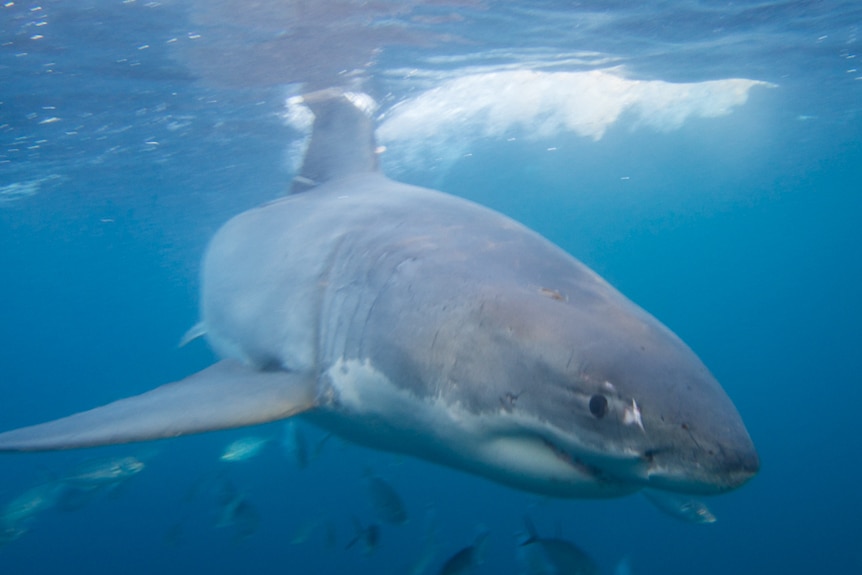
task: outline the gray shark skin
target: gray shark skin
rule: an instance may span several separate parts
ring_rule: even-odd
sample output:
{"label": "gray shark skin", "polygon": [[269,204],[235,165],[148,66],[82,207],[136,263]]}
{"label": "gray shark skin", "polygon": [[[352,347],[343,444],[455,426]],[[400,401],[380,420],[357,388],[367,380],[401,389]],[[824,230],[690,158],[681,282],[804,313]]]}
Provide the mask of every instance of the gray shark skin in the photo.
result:
{"label": "gray shark skin", "polygon": [[317,117],[305,166],[312,166],[291,195],[233,217],[212,239],[202,265],[201,332],[223,360],[199,373],[144,394],[52,422],[0,434],[0,451],[52,450],[155,439],[277,420],[298,414],[357,443],[414,456],[473,473],[516,488],[556,497],[614,497],[646,487],[689,493],[717,493],[738,487],[758,472],[760,460],[735,406],[701,361],[676,335],[573,257],[514,220],[476,204],[443,193],[392,181],[376,170],[371,121],[340,94],[306,98]]}

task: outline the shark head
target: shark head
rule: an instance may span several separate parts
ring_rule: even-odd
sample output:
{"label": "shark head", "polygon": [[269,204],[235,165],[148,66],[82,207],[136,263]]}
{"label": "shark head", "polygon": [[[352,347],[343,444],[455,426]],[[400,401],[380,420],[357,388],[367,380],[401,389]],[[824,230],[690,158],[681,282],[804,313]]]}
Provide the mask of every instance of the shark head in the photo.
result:
{"label": "shark head", "polygon": [[501,403],[533,422],[545,445],[597,484],[649,487],[679,492],[709,494],[732,490],[749,480],[759,469],[759,458],[738,411],[718,382],[691,349],[661,323],[621,295],[595,275],[590,281],[561,288],[512,289],[484,306],[482,323],[488,328],[487,343],[499,365]]}

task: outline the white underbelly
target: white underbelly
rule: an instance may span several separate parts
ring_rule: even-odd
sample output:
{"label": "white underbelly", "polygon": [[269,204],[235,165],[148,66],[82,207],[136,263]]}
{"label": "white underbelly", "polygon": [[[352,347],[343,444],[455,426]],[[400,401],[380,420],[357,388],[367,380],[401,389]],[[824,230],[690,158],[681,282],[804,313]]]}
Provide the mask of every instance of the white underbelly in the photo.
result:
{"label": "white underbelly", "polygon": [[443,397],[421,397],[394,384],[368,360],[339,360],[325,372],[323,384],[326,408],[309,415],[310,419],[348,439],[371,447],[411,455],[470,472],[517,488],[560,497],[612,497],[629,493],[637,487],[596,480],[596,476],[573,462],[573,457],[560,453],[547,438],[555,432],[536,419],[503,409],[482,413],[471,412],[457,402],[451,404]]}

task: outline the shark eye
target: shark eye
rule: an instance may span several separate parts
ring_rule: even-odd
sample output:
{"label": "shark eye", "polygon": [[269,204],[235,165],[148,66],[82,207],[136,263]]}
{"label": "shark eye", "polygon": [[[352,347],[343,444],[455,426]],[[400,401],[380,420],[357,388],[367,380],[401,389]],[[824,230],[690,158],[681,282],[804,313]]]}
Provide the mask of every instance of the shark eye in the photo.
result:
{"label": "shark eye", "polygon": [[605,396],[600,394],[596,394],[591,397],[589,403],[589,411],[597,418],[602,418],[608,412],[608,402]]}

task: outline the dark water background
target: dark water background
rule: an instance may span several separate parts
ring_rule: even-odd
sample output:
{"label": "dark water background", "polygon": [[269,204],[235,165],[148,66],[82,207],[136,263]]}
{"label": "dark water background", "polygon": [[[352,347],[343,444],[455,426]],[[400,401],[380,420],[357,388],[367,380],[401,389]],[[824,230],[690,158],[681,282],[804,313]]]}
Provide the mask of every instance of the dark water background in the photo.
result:
{"label": "dark water background", "polygon": [[[549,44],[573,33],[578,48],[616,54],[641,77],[678,82],[741,76],[775,83],[777,88],[752,90],[749,101],[723,118],[690,118],[681,128],[663,133],[618,122],[598,141],[563,133],[550,140],[470,142],[471,154],[440,173],[401,165],[398,178],[472,199],[510,215],[560,244],[677,332],[715,373],[739,409],[759,450],[763,470],[748,486],[707,502],[720,520],[712,526],[687,525],[662,515],[639,496],[609,501],[555,501],[516,492],[463,474],[332,440],[306,470],[298,469],[273,443],[257,458],[229,466],[217,460],[225,444],[249,431],[224,432],[149,445],[44,455],[4,455],[0,461],[0,499],[5,501],[90,457],[132,454],[146,460],[147,468],[117,491],[75,511],[40,513],[28,534],[0,549],[0,573],[409,573],[435,526],[437,546],[430,573],[485,526],[491,532],[481,573],[518,573],[513,559],[526,512],[546,535],[559,531],[591,554],[608,574],[627,556],[633,574],[862,572],[859,529],[862,380],[859,375],[862,268],[862,74],[857,35],[862,16],[852,3],[774,2],[729,7],[710,3],[682,3],[651,9],[605,3],[579,4],[611,19],[613,27],[575,27],[567,5],[545,3],[504,10],[451,6],[444,12],[468,14],[445,24],[453,34],[473,29],[488,48],[525,46],[530,29],[519,24],[532,9]],[[285,159],[287,144],[298,136],[279,121],[287,78],[244,86],[206,80],[173,52],[171,37],[185,42],[201,28],[178,3],[54,2],[0,6],[0,336],[0,428],[13,428],[77,411],[180,378],[214,361],[203,341],[177,350],[178,338],[197,320],[198,261],[209,237],[231,215],[283,193],[291,176]],[[373,520],[362,477],[370,467],[399,490],[411,516],[407,526],[384,526],[379,547],[370,555],[342,548],[353,533],[352,517]],[[189,499],[189,490],[224,468],[258,510],[260,523],[254,535],[239,542],[231,528],[213,528],[218,512],[206,492]],[[385,52],[376,66],[394,68],[431,53],[468,53],[468,47],[458,43]],[[313,522],[334,524],[339,544],[327,549],[322,526],[302,544],[290,543],[298,529]],[[409,79],[389,80],[370,69],[380,91],[396,101],[410,93]],[[323,435],[310,427],[303,429],[312,443]],[[280,433],[279,423],[253,433]]]}

